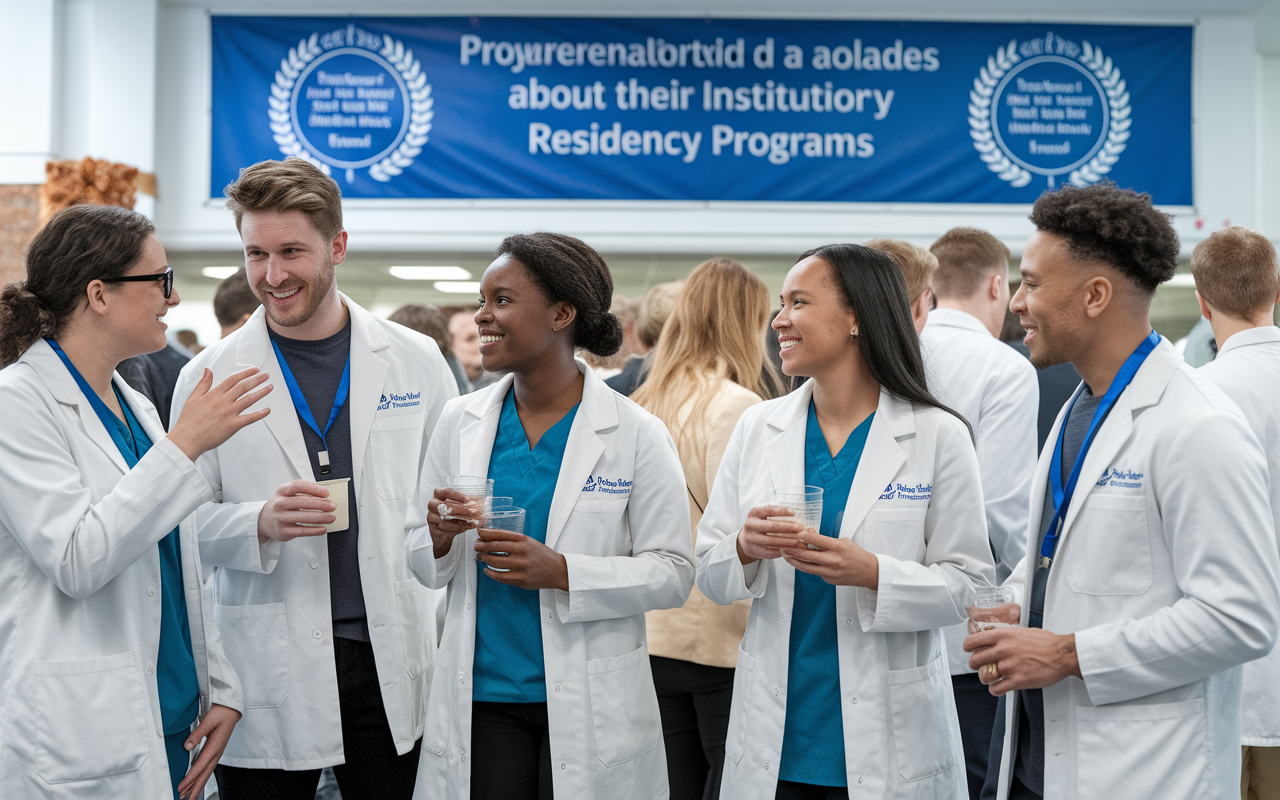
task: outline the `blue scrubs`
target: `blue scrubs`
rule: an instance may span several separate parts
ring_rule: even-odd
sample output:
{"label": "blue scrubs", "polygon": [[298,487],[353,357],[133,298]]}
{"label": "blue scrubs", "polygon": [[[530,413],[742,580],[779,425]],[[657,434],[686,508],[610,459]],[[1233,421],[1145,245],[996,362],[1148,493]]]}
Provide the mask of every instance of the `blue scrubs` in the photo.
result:
{"label": "blue scrubs", "polygon": [[[477,609],[473,671],[473,700],[483,702],[546,703],[545,675],[538,591],[501,584],[484,574],[485,563],[477,561]],[[531,448],[515,407],[514,390],[509,390],[504,400],[487,476],[494,481],[494,497],[511,497],[515,506],[526,510],[523,534],[545,543],[550,508],[571,427],[579,406],[573,408],[541,437],[536,447]]]}
{"label": "blue scrubs", "polygon": [[[796,570],[795,574],[794,601],[791,620],[786,715],[779,776],[781,780],[814,785],[843,787],[847,785],[837,642],[836,588],[819,577]],[[823,511],[819,534],[837,538],[848,497],[874,415],[869,416],[850,435],[833,459],[820,427],[811,401],[808,414],[805,448],[805,484],[823,488]]]}
{"label": "blue scrubs", "polygon": [[[190,756],[183,745],[198,715],[200,703],[198,680],[194,661],[183,588],[182,564],[178,529],[175,528],[158,543],[161,575],[161,623],[156,675],[168,766],[175,799],[178,785],[187,772]],[[133,468],[150,449],[152,442],[119,391],[112,385],[126,418],[122,420],[109,410],[58,346],[50,339],[51,344],[70,371],[114,441],[129,467]]]}

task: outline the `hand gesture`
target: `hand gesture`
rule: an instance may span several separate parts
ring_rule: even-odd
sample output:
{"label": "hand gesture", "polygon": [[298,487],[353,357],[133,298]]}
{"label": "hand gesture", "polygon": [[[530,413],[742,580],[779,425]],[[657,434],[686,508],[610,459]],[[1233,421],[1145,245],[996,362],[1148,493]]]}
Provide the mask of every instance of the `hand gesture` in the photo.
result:
{"label": "hand gesture", "polygon": [[[507,531],[481,528],[474,547],[477,560],[486,564],[485,575],[501,583],[528,589],[550,588],[569,591],[567,564],[565,557],[532,537]],[[494,566],[506,572],[494,571]]]}
{"label": "hand gesture", "polygon": [[781,548],[794,544],[796,536],[804,530],[803,524],[797,517],[795,521],[780,519],[769,519],[769,517],[795,517],[791,509],[781,506],[768,505],[752,508],[737,538],[737,547],[739,559],[744,566],[762,559],[776,559],[782,555]]}
{"label": "hand gesture", "polygon": [[271,540],[283,542],[302,536],[312,536],[325,534],[324,526],[336,521],[336,504],[328,498],[330,493],[327,488],[306,480],[294,480],[281,485],[263,507],[258,518],[258,537],[261,544]]}
{"label": "hand gesture", "polygon": [[186,740],[185,749],[192,752],[204,740],[203,746],[178,786],[178,796],[184,800],[196,800],[201,797],[205,785],[221,757],[233,729],[241,717],[240,713],[226,706],[213,704]]}
{"label": "hand gesture", "polygon": [[[474,529],[482,522],[483,510],[481,503],[468,497],[455,489],[446,487],[434,489],[432,499],[428,501],[428,526],[432,536],[434,557],[440,559],[450,551],[455,537],[459,534]],[[444,519],[445,516],[454,517],[461,517],[464,519]]]}
{"label": "hand gesture", "polygon": [[184,404],[179,417],[167,438],[194,462],[201,454],[219,446],[242,428],[263,418],[270,413],[270,408],[246,414],[244,411],[272,391],[272,385],[259,386],[270,377],[254,366],[231,375],[214,388],[212,371],[205,369],[201,378]]}

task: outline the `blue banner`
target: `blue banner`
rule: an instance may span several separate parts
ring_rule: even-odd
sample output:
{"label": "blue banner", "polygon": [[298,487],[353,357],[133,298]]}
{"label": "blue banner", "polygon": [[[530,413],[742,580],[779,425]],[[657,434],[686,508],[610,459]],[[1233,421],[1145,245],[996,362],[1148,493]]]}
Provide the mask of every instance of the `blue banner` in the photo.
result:
{"label": "blue banner", "polygon": [[1191,87],[1192,27],[862,21],[663,19],[251,17],[212,17],[212,142],[210,195],[217,198],[245,165],[293,154],[313,161],[337,178],[347,198],[459,198],[825,201],[937,203],[1029,203],[1048,187],[1111,179],[1167,205],[1192,205]]}

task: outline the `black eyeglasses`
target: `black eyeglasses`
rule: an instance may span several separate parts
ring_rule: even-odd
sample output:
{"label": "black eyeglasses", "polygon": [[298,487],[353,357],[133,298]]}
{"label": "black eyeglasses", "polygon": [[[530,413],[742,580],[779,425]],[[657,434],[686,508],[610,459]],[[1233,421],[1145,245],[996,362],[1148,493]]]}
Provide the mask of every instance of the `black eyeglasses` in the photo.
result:
{"label": "black eyeglasses", "polygon": [[165,299],[169,299],[172,293],[174,273],[172,268],[167,268],[163,273],[144,275],[125,276],[121,277],[102,279],[103,283],[133,282],[154,281],[159,280],[163,280],[163,293]]}

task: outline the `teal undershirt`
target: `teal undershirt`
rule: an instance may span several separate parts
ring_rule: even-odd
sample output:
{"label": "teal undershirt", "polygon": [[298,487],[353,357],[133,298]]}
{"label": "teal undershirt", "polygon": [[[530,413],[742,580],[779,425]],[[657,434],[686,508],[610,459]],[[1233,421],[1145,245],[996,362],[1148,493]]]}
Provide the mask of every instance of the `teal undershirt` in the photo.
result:
{"label": "teal undershirt", "polygon": [[[836,587],[819,577],[797,570],[795,574],[794,601],[791,618],[786,712],[779,778],[786,781],[823,786],[847,786],[837,639]],[[848,497],[874,415],[869,416],[849,436],[833,459],[810,401],[805,439],[805,484],[823,488],[823,510],[819,534],[838,538]]]}
{"label": "teal undershirt", "polygon": [[[503,584],[484,574],[485,563],[477,561],[477,608],[473,670],[473,701],[487,702],[530,703],[547,702],[539,598],[539,592]],[[509,390],[504,400],[491,456],[488,477],[494,481],[494,497],[511,497],[514,505],[525,509],[524,535],[545,543],[550,508],[572,424],[580,404],[574,407],[542,436],[535,447],[531,448],[515,406],[513,391]]]}
{"label": "teal undershirt", "polygon": [[[177,798],[177,785],[188,771],[189,755],[185,748],[185,740],[199,712],[200,698],[183,588],[182,563],[178,529],[175,528],[158,543],[161,575],[161,624],[156,669],[156,676],[171,784]],[[87,398],[131,470],[145,455],[153,444],[127,403],[113,383],[113,388],[125,416],[123,421],[109,410],[56,343],[49,340]]]}

